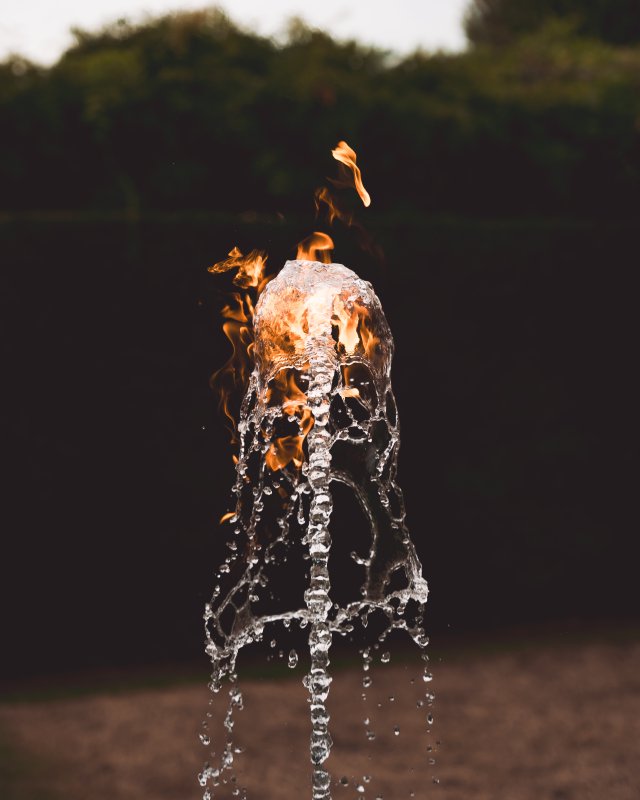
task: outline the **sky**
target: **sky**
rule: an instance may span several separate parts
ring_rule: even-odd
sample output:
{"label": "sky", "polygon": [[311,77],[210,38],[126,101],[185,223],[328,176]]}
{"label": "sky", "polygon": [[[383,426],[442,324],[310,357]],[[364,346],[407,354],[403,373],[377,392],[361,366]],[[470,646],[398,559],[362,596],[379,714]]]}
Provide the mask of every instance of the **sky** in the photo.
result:
{"label": "sky", "polygon": [[[466,44],[460,21],[470,0],[328,0],[224,0],[216,4],[225,10],[233,20],[264,35],[276,35],[282,31],[288,18],[300,16],[311,25],[327,30],[339,39],[353,38],[404,54],[419,48],[432,51],[437,49],[460,50]],[[145,15],[158,15],[178,10],[193,10],[212,5],[203,0],[74,0],[0,0],[0,61],[14,52],[44,66],[53,63],[71,42],[70,27],[77,27],[93,30],[123,17],[135,22],[144,19]]]}

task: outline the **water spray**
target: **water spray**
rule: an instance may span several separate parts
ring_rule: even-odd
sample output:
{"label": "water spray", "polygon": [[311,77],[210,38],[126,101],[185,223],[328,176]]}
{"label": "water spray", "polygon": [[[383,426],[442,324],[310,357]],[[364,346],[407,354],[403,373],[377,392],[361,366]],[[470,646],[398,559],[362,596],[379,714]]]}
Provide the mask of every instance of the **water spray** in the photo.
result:
{"label": "water spray", "polygon": [[[252,368],[237,427],[239,450],[236,466],[236,508],[225,517],[232,531],[228,555],[218,571],[218,583],[205,612],[206,649],[212,663],[211,691],[218,694],[225,686],[229,697],[225,719],[226,741],[216,765],[207,764],[200,776],[206,799],[213,798],[218,787],[237,784],[234,775],[234,714],[243,704],[237,671],[238,656],[244,647],[264,640],[274,628],[296,626],[308,630],[309,670],[302,681],[309,693],[312,800],[330,800],[333,781],[326,763],[332,748],[327,700],[332,680],[329,668],[332,643],[338,637],[348,638],[356,626],[367,626],[370,614],[380,615],[384,621],[377,643],[383,643],[392,631],[403,630],[423,652],[428,642],[422,623],[428,588],[406,525],[402,493],[396,479],[400,434],[398,416],[390,379],[393,340],[385,315],[372,286],[342,264],[299,258],[288,263],[260,294],[253,317]],[[363,513],[369,532],[367,552],[351,553],[360,575],[355,598],[339,603],[332,596],[330,558],[332,550],[331,519],[334,508],[332,487],[338,483],[347,488]],[[304,546],[308,577],[302,596],[279,607],[271,592],[298,544]],[[312,256],[314,246],[326,252],[325,240],[318,233],[307,246]],[[289,656],[290,666],[296,666],[299,657],[293,649]],[[363,650],[364,668],[369,669],[370,651]],[[257,274],[245,267],[244,273],[258,284]]]}

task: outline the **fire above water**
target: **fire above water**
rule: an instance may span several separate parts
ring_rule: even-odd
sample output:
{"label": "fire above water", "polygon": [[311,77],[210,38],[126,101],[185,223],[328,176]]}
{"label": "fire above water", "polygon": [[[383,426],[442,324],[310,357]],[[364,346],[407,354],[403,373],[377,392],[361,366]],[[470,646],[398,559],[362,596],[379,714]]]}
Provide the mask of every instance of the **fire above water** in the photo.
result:
{"label": "fire above water", "polygon": [[[253,322],[255,302],[272,276],[265,277],[267,254],[255,249],[245,256],[235,245],[225,259],[209,267],[209,272],[218,273],[236,270],[232,283],[246,291],[244,295],[234,293],[229,302],[222,310],[224,332],[232,346],[232,353],[227,363],[212,376],[211,384],[219,396],[222,410],[231,423],[233,431],[232,442],[237,443],[236,422],[229,402],[233,395],[246,390],[253,357]],[[332,314],[338,333],[338,343],[348,354],[354,354],[359,344],[368,352],[376,343],[367,326],[366,311],[353,307],[348,313],[342,301],[338,300]],[[302,445],[313,423],[298,404],[296,414],[300,420],[300,433],[274,439],[266,462],[270,469],[279,469],[291,463],[300,468],[304,460]],[[370,196],[364,187],[355,151],[343,140],[332,151],[332,157],[341,164],[342,178],[332,181],[337,185],[355,188],[364,205],[369,206],[371,202]],[[298,244],[296,259],[330,263],[334,242],[328,234],[316,230]],[[304,315],[301,310],[290,305],[290,299],[283,304],[282,311],[288,322],[279,335],[291,341],[296,338],[298,347],[302,347],[306,335]],[[353,217],[341,209],[328,187],[320,187],[315,193],[317,213],[323,204],[327,206],[329,224],[338,219],[348,226],[354,225]],[[292,377],[287,382],[293,393],[283,395],[283,403],[292,403],[303,394]]]}
{"label": "fire above water", "polygon": [[[222,740],[216,753],[217,767],[207,763],[199,777],[206,798],[250,795],[236,772],[236,755],[243,751],[234,734],[235,714],[244,707],[237,672],[238,655],[247,646],[291,633],[293,625],[308,629],[309,669],[303,680],[310,697],[311,800],[329,800],[335,782],[327,768],[332,746],[326,702],[333,677],[329,673],[331,643],[336,636],[348,639],[375,629],[374,649],[382,646],[393,631],[405,631],[428,663],[423,617],[428,591],[406,524],[402,493],[396,479],[400,427],[390,381],[393,341],[382,307],[370,284],[342,265],[329,262],[331,238],[316,232],[300,245],[297,256],[270,281],[264,278],[265,255],[257,250],[244,257],[236,247],[226,260],[211,267],[214,272],[238,269],[234,282],[247,293],[235,295],[224,311],[226,332],[233,344],[233,357],[213,381],[227,390],[242,388],[244,392],[237,429],[236,508],[222,517],[232,528],[230,552],[216,574],[218,582],[205,612],[206,649],[212,661],[211,689],[216,695],[226,682],[229,696]],[[329,571],[332,542],[329,527],[334,509],[333,487],[338,482],[347,488],[371,527],[351,554],[353,575],[348,582],[349,601],[336,602],[332,588],[336,555]],[[369,202],[353,151],[341,142],[333,153],[348,168],[363,202]],[[301,550],[307,588],[300,596],[277,597],[293,582],[286,571],[296,568],[293,554]],[[372,645],[360,650],[363,659],[362,700],[366,702],[372,679]],[[369,716],[364,721],[367,742],[376,739]],[[415,688],[414,708],[425,706],[424,695]],[[288,663],[294,669],[300,660],[293,648]],[[428,664],[423,664],[423,681],[431,681]],[[212,743],[208,732],[200,738],[208,746]]]}

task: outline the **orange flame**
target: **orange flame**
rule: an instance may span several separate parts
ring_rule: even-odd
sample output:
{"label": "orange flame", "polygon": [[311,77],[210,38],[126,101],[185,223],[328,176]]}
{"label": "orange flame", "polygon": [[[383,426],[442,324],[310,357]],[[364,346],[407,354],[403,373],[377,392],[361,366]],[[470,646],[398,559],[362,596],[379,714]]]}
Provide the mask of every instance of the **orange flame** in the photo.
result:
{"label": "orange flame", "polygon": [[359,318],[356,307],[349,313],[341,298],[338,296],[334,299],[332,322],[338,327],[338,342],[344,349],[347,354],[353,354],[360,340],[358,334],[358,328]]}
{"label": "orange flame", "polygon": [[299,243],[296,258],[302,260],[306,260],[319,261],[323,263],[331,263],[331,252],[334,247],[333,241],[327,234],[316,231]]}
{"label": "orange flame", "polygon": [[358,304],[354,304],[350,312],[340,296],[334,299],[332,321],[338,330],[338,349],[342,348],[347,355],[354,355],[359,345],[369,359],[373,359],[376,353],[376,349],[379,339],[373,332],[369,324],[369,311]]}
{"label": "orange flame", "polygon": [[[227,319],[231,319],[240,322],[248,323],[249,319],[244,308],[244,302],[239,293],[233,293],[231,296],[231,302],[223,307],[221,311],[222,316]],[[232,302],[236,304],[234,308]],[[250,312],[253,310],[249,307]]]}
{"label": "orange flame", "polygon": [[302,413],[299,420],[301,434],[276,438],[271,444],[265,458],[267,466],[273,471],[284,468],[292,462],[298,470],[304,462],[305,458],[303,447],[304,440],[313,426],[314,420],[310,409],[306,408]]}
{"label": "orange flame", "polygon": [[[381,248],[363,226],[356,221],[352,212],[339,202],[329,189],[324,186],[315,190],[316,217],[320,214],[321,207],[326,205],[327,213],[327,220],[330,225],[337,219],[347,227],[353,230],[361,248],[370,253],[379,261],[383,261],[384,256]],[[362,177],[359,169],[356,165],[356,153],[342,140],[332,152],[333,156],[340,162],[340,170],[343,176],[342,180],[329,179],[336,187],[343,187],[356,188],[365,206],[370,205],[371,200],[362,183]]]}
{"label": "orange flame", "polygon": [[350,397],[360,397],[360,390],[355,386],[351,386],[351,372],[352,370],[351,365],[344,365],[342,369],[344,386],[340,390],[341,396],[345,398]]}
{"label": "orange flame", "polygon": [[271,405],[281,405],[284,411],[291,415],[295,414],[300,406],[306,406],[307,400],[306,394],[301,390],[296,381],[295,374],[289,370],[282,370],[272,381],[267,391],[267,402]]}
{"label": "orange flame", "polygon": [[[250,324],[250,320],[245,309],[245,300],[237,292],[230,297],[231,302],[222,309],[222,315],[226,320],[223,324],[223,331],[231,343],[232,347],[232,354],[224,366],[213,374],[210,380],[211,388],[219,393],[219,399],[220,407],[231,422],[233,431],[232,440],[234,444],[237,439],[235,432],[235,419],[230,408],[230,401],[233,393],[247,384],[251,368],[251,359],[253,347],[253,340]],[[249,300],[247,307],[251,315],[252,307]]]}
{"label": "orange flame", "polygon": [[369,326],[369,317],[367,312],[361,316],[359,330],[362,343],[365,353],[369,360],[373,360],[376,353],[377,346],[380,340]]}
{"label": "orange flame", "polygon": [[304,441],[315,421],[307,402],[307,396],[297,384],[294,372],[290,370],[283,370],[274,380],[267,393],[267,399],[270,404],[281,405],[284,412],[290,416],[296,416],[300,434],[274,438],[265,456],[266,465],[273,471],[282,469],[292,463],[298,470],[302,465],[305,459],[303,447]]}
{"label": "orange flame", "polygon": [[[226,364],[211,376],[210,385],[219,395],[219,405],[232,424],[232,444],[237,442],[235,419],[230,407],[231,396],[246,388],[252,366],[254,344],[251,325],[254,313],[254,303],[249,293],[241,297],[239,293],[233,293],[228,304],[224,306],[221,312],[226,321],[223,324],[223,331],[232,344],[232,354]],[[237,246],[229,252],[228,258],[209,267],[208,272],[221,273],[233,269],[238,269],[232,281],[242,288],[254,288],[258,296],[270,278],[263,276],[267,258],[265,253],[254,249],[245,257]]]}
{"label": "orange flame", "polygon": [[236,245],[229,253],[227,259],[216,263],[208,268],[208,271],[214,273],[221,273],[236,268],[238,271],[232,282],[243,288],[254,287],[259,287],[263,279],[263,275],[266,264],[267,257],[264,252],[257,250],[253,250],[245,257]]}
{"label": "orange flame", "polygon": [[344,223],[347,227],[353,226],[353,216],[339,207],[328,188],[323,186],[315,190],[315,195],[316,215],[319,214],[322,202],[327,206],[328,214],[328,220],[329,224],[333,224],[333,220],[337,219]]}
{"label": "orange flame", "polygon": [[360,170],[356,163],[356,152],[344,141],[340,141],[337,146],[332,151],[333,157],[351,170],[354,186],[365,207],[367,207],[371,204],[371,200],[370,196],[364,187]]}
{"label": "orange flame", "polygon": [[[252,327],[255,301],[270,278],[264,276],[267,254],[253,249],[246,257],[236,245],[229,253],[227,258],[208,267],[210,272],[219,273],[237,269],[233,282],[242,289],[255,289],[255,294],[233,294],[229,302],[221,311],[225,319],[223,330],[232,345],[232,353],[227,363],[211,377],[211,385],[219,394],[221,407],[233,426],[233,442],[237,442],[235,418],[230,408],[231,397],[247,386],[253,362],[254,345]],[[267,401],[281,407],[286,415],[297,419],[299,434],[276,437],[270,444],[265,461],[271,470],[282,469],[292,463],[298,469],[304,461],[303,443],[314,422],[305,394],[296,383],[292,372],[288,377],[277,378],[268,390]],[[373,358],[378,341],[368,325],[368,312],[357,304],[352,304],[350,311],[342,298],[336,298],[333,307],[332,322],[337,329],[337,348],[349,357],[359,351]],[[315,191],[316,212],[325,204],[330,225],[337,219],[355,230],[362,246],[379,257],[383,255],[366,232],[353,218],[353,214],[336,201],[326,186]],[[339,163],[342,180],[332,181],[337,186],[354,187],[365,206],[371,205],[371,199],[363,184],[361,172],[356,162],[356,153],[344,140],[331,151],[333,156]],[[299,243],[296,258],[330,263],[334,242],[326,233],[316,231]],[[307,319],[304,314],[298,315],[287,305],[282,314],[282,339],[286,346],[299,351],[305,339]],[[341,390],[343,396],[360,397],[359,389],[346,383]]]}

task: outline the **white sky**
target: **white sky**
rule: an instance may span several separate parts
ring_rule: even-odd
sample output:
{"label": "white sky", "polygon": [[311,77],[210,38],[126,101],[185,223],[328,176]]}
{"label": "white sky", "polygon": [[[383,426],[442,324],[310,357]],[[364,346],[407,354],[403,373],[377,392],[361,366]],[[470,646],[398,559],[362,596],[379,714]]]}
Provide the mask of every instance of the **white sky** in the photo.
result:
{"label": "white sky", "polygon": [[[278,34],[290,16],[300,16],[312,25],[327,30],[338,38],[354,38],[402,53],[412,51],[416,48],[458,50],[464,47],[465,41],[461,26],[461,19],[469,0],[313,0],[222,0],[216,4],[223,8],[232,19],[265,35]],[[146,14],[156,15],[173,11],[199,9],[212,4],[205,1],[183,0],[0,0],[0,61],[11,53],[17,53],[41,64],[52,64],[72,41],[69,30],[72,26],[93,30],[122,17],[135,21],[143,19]]]}

